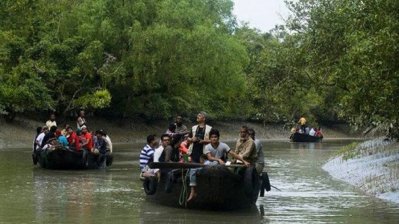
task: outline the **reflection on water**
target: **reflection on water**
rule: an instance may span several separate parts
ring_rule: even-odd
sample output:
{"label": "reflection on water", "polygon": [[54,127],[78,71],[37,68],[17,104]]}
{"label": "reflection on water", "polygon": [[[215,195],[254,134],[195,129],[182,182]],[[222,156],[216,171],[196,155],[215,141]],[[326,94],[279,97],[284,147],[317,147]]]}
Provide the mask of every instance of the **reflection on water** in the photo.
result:
{"label": "reflection on water", "polygon": [[[257,203],[265,206],[266,214],[271,222],[282,223],[390,223],[396,223],[399,217],[398,213],[399,209],[397,205],[391,204],[375,199],[356,191],[353,187],[333,179],[325,172],[320,168],[330,156],[331,156],[343,145],[348,144],[348,142],[325,142],[321,143],[270,143],[266,149],[269,155],[268,162],[268,169],[271,180],[271,184],[276,186],[283,191],[280,192],[275,190],[268,193],[267,197],[259,199]],[[384,214],[384,218],[382,221],[380,213]]]}
{"label": "reflection on water", "polygon": [[109,210],[105,206],[109,203],[113,203],[111,197],[109,197],[110,192],[117,192],[121,190],[112,185],[112,175],[104,175],[104,178],[99,179],[88,174],[78,175],[65,172],[57,172],[50,175],[42,170],[35,170],[33,174],[34,186],[34,196],[35,202],[36,220],[45,223],[46,221],[46,214],[50,211],[58,212],[61,219],[60,221],[75,221],[81,223],[87,223],[97,219],[101,220],[110,215]]}
{"label": "reflection on water", "polygon": [[140,212],[140,223],[157,223],[155,224],[162,223],[206,223],[246,223],[262,223],[263,217],[261,217],[259,209],[255,207],[251,209],[241,210],[232,212],[214,211],[192,210],[168,207],[145,201],[143,201],[141,205]]}
{"label": "reflection on water", "polygon": [[281,191],[273,189],[257,201],[257,207],[250,210],[227,212],[220,212],[189,210],[166,207],[145,200],[145,196],[142,190],[142,184],[138,179],[138,156],[141,145],[116,146],[114,164],[110,169],[104,170],[72,171],[57,171],[32,168],[29,149],[11,150],[0,151],[0,175],[2,179],[0,183],[0,223],[160,223],[347,223],[396,223],[399,218],[399,209],[397,205],[372,198],[357,191],[353,187],[333,179],[325,172],[321,168],[325,161],[342,146],[351,142],[333,142],[312,143],[264,142],[264,148],[267,161],[267,169],[273,186],[278,187]]}

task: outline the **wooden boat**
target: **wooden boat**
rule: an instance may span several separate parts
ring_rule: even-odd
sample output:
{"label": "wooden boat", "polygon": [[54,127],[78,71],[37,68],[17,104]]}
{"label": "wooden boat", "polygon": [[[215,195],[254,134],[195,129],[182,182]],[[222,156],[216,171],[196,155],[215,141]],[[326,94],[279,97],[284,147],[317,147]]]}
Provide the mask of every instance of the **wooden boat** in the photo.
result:
{"label": "wooden boat", "polygon": [[303,134],[296,132],[290,136],[290,140],[293,142],[321,142],[323,138],[323,136],[320,137],[308,135],[309,134]]}
{"label": "wooden boat", "polygon": [[113,158],[112,155],[107,155],[105,156],[98,154],[91,153],[87,151],[84,154],[83,151],[76,151],[61,147],[56,147],[55,149],[37,150],[32,154],[32,157],[34,165],[39,164],[41,168],[52,169],[96,169],[101,168],[102,163],[106,160],[106,166],[112,165]]}
{"label": "wooden boat", "polygon": [[[218,210],[228,210],[250,208],[254,206],[259,194],[260,190],[264,188],[261,179],[257,173],[255,168],[251,167],[230,167],[219,165],[209,166],[205,166],[201,164],[189,163],[152,163],[149,167],[156,168],[161,168],[161,173],[159,183],[157,177],[144,177],[143,187],[148,200],[164,205],[169,206],[195,209]],[[197,184],[196,189],[197,195],[193,200],[186,202],[187,197],[190,193],[188,168],[196,168],[200,167],[197,173]]]}

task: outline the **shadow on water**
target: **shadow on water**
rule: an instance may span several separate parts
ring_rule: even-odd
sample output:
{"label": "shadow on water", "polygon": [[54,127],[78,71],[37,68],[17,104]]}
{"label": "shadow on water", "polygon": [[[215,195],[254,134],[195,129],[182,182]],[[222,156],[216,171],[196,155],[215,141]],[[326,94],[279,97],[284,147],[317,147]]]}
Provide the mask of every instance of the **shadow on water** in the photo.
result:
{"label": "shadow on water", "polygon": [[147,201],[143,201],[141,205],[140,212],[140,223],[224,223],[228,224],[235,223],[263,223],[267,219],[262,216],[261,209],[255,206],[253,208],[241,210],[229,211],[218,211],[196,210],[169,207],[163,206],[153,202]]}
{"label": "shadow on water", "polygon": [[298,142],[291,142],[290,145],[291,147],[289,148],[294,149],[307,149],[309,150],[322,149],[322,143],[320,142],[315,143],[315,142],[304,143]]}

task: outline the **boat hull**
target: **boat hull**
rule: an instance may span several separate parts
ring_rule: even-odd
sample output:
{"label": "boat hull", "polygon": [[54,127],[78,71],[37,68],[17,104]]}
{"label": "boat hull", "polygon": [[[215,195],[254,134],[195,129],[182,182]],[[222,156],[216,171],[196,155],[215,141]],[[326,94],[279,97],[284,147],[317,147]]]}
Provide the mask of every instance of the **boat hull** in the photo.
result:
{"label": "boat hull", "polygon": [[241,174],[235,174],[238,168],[228,168],[224,166],[210,166],[199,169],[197,173],[197,184],[196,188],[197,196],[192,200],[186,203],[186,199],[190,192],[189,179],[187,173],[189,169],[162,170],[160,180],[156,188],[156,192],[151,195],[147,195],[148,200],[161,204],[169,206],[195,209],[218,210],[228,210],[250,208],[254,206],[259,194],[260,188],[260,183],[259,176],[253,167],[250,171],[244,170],[248,168],[241,168]]}
{"label": "boat hull", "polygon": [[324,137],[318,137],[305,134],[295,133],[293,134],[292,134],[290,138],[292,142],[321,142],[323,138]]}
{"label": "boat hull", "polygon": [[112,161],[112,155],[105,155],[95,154],[88,152],[83,153],[83,151],[73,151],[68,149],[62,148],[57,148],[53,150],[40,150],[35,152],[33,156],[33,161],[35,165],[35,160],[42,168],[49,169],[97,169],[103,167],[103,163],[106,161],[107,165],[111,165]]}

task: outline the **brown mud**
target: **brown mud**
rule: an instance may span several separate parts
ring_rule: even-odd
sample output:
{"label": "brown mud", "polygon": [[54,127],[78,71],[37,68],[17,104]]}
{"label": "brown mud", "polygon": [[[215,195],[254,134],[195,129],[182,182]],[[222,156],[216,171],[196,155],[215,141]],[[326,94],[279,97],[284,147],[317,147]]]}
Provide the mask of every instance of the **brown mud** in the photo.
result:
{"label": "brown mud", "polygon": [[[145,143],[146,135],[153,134],[160,135],[165,132],[168,126],[168,121],[160,121],[148,123],[141,121],[124,120],[116,121],[109,121],[105,119],[90,117],[88,119],[88,126],[91,131],[102,129],[108,133],[114,144],[139,143]],[[17,116],[13,122],[7,122],[3,119],[0,119],[0,149],[15,148],[24,148],[31,147],[35,135],[36,127],[45,125],[45,121],[39,121]],[[234,140],[238,137],[239,129],[243,124],[255,129],[257,139],[270,140],[289,141],[290,128],[280,124],[268,124],[264,125],[260,123],[239,121],[212,121],[209,125],[220,130],[222,141],[229,141]],[[332,127],[322,127],[325,139],[334,139],[357,138],[361,137],[360,135],[351,133],[348,127],[344,125],[339,125]],[[76,122],[71,120],[70,121],[58,123],[60,128],[64,127],[66,123],[70,124],[73,128],[76,128]],[[196,123],[186,121],[185,125],[189,128]]]}

